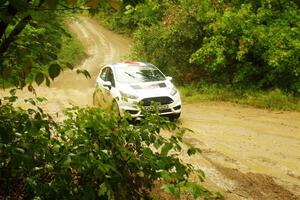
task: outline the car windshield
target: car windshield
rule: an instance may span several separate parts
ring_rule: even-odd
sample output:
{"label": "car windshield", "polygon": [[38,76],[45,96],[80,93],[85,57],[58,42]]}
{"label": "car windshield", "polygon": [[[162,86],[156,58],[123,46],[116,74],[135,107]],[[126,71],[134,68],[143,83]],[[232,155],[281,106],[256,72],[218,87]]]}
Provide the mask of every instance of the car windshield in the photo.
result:
{"label": "car windshield", "polygon": [[129,66],[127,67],[118,68],[115,71],[117,81],[121,83],[131,83],[146,82],[161,81],[165,80],[165,76],[156,68],[152,67],[136,66]]}

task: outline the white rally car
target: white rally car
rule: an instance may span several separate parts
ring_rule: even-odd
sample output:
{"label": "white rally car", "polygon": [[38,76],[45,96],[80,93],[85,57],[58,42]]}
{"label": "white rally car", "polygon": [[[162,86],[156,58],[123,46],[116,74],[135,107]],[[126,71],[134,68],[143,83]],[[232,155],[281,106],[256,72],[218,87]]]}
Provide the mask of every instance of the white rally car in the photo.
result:
{"label": "white rally car", "polygon": [[120,116],[124,116],[125,112],[129,113],[133,118],[137,118],[142,115],[141,111],[137,105],[138,104],[142,106],[149,111],[153,111],[153,102],[158,103],[157,109],[160,115],[165,115],[175,119],[178,119],[181,113],[181,102],[180,95],[178,91],[171,81],[173,78],[164,75],[159,69],[150,63],[142,62],[125,62],[121,63],[117,63],[108,65],[102,67],[96,81],[97,83],[93,96],[93,102],[95,106],[106,108],[113,105],[117,110]]}

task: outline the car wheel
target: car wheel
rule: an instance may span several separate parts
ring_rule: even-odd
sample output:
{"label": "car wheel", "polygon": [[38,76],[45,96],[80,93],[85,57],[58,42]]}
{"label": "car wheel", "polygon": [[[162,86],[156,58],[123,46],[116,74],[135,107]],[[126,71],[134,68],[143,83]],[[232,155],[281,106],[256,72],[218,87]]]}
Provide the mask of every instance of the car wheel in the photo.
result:
{"label": "car wheel", "polygon": [[179,119],[179,118],[181,114],[182,113],[177,113],[170,116],[171,121],[172,120],[176,120]]}

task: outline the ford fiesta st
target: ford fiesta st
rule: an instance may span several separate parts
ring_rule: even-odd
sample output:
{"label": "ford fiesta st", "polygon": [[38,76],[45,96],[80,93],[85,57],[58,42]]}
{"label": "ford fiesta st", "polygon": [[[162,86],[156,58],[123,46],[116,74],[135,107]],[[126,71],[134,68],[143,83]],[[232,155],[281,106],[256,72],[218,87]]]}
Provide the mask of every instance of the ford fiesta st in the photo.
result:
{"label": "ford fiesta st", "polygon": [[[171,81],[172,78],[164,75],[159,69],[150,63],[142,62],[125,62],[121,63],[110,64],[102,67],[96,81],[96,87],[93,96],[93,105],[105,108],[112,106],[117,110],[120,116],[124,116],[125,112],[129,113],[134,119],[143,116],[139,105],[143,107],[148,111],[152,111],[156,108],[160,115],[168,116],[175,119],[179,118],[181,111],[181,102],[180,95],[178,91]],[[157,108],[153,106],[153,102],[158,104]]]}

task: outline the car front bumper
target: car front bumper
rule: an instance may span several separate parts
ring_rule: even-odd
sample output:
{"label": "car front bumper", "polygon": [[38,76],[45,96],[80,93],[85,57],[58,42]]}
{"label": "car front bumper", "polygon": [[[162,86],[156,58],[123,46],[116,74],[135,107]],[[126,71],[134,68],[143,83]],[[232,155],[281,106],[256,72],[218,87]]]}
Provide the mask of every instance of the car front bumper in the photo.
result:
{"label": "car front bumper", "polygon": [[[168,96],[172,99],[172,103],[162,104],[158,104],[157,106],[149,105],[142,105],[141,102],[143,98],[138,99],[134,99],[118,100],[117,102],[119,107],[120,115],[124,117],[125,113],[129,113],[130,114],[132,118],[137,118],[143,116],[143,109],[147,112],[155,113],[156,112],[160,115],[177,115],[181,113],[181,103],[180,96],[177,92],[177,94],[173,96]],[[160,96],[155,96],[157,97],[151,97],[154,98],[160,98]]]}

